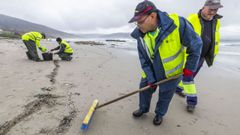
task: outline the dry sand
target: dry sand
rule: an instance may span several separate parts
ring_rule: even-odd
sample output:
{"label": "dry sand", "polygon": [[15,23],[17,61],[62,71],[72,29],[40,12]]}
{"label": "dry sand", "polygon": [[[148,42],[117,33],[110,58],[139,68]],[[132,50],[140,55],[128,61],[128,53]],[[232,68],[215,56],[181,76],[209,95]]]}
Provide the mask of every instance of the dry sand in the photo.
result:
{"label": "dry sand", "polygon": [[[72,44],[75,51],[73,61],[69,62],[60,61],[55,55],[55,61],[41,62],[28,61],[25,55],[26,48],[20,40],[0,39],[0,77],[0,135],[41,135],[45,134],[52,135],[58,134],[75,135],[83,134],[94,135],[200,135],[236,135],[240,134],[239,122],[240,120],[240,110],[239,106],[240,100],[240,67],[233,67],[217,61],[213,68],[208,68],[205,66],[196,79],[197,87],[199,91],[199,102],[198,106],[193,114],[187,113],[185,109],[185,100],[175,95],[172,101],[168,112],[161,126],[154,126],[152,123],[157,96],[157,91],[154,95],[151,110],[148,114],[139,119],[133,119],[131,112],[138,108],[138,94],[97,110],[92,120],[89,130],[86,132],[81,132],[80,127],[85,116],[94,99],[98,99],[102,103],[137,89],[140,77],[140,67],[137,56],[125,50],[103,46],[93,46]],[[52,48],[58,45],[53,42],[42,42],[42,44],[48,48]]]}

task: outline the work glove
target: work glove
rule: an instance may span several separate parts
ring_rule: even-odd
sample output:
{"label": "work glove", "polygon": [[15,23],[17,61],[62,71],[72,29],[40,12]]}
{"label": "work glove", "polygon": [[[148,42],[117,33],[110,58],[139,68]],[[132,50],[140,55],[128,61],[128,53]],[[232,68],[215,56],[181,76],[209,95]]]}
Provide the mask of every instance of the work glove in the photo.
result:
{"label": "work glove", "polygon": [[44,47],[39,47],[39,48],[42,52],[46,52],[48,50]]}
{"label": "work glove", "polygon": [[152,89],[156,89],[157,87],[158,86],[152,83],[148,83],[148,87],[149,85]]}
{"label": "work glove", "polygon": [[188,82],[193,81],[193,72],[192,71],[185,68],[183,70],[183,81]]}

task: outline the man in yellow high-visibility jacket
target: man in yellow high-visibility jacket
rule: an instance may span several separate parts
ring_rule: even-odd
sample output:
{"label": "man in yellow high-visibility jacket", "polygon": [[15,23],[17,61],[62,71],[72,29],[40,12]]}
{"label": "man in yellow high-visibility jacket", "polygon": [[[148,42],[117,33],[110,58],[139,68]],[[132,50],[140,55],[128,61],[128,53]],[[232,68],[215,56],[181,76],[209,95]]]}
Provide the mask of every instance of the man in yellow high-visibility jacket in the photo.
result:
{"label": "man in yellow high-visibility jacket", "polygon": [[[217,14],[218,9],[223,7],[220,2],[220,0],[207,0],[205,3],[204,7],[200,10],[198,14],[193,14],[189,15],[188,20],[191,24],[193,26],[194,30],[201,38],[203,42],[203,46],[202,48],[201,55],[196,72],[192,73],[189,74],[191,74],[195,77],[198,72],[201,68],[205,60],[209,67],[212,66],[215,57],[218,53],[220,41],[220,34],[219,30],[220,26],[220,18],[222,18],[223,17]],[[195,107],[197,104],[197,93],[196,88],[194,83],[192,81],[192,84],[186,83],[183,80],[179,85],[177,89],[176,93],[183,97],[186,95],[187,97],[187,108],[188,112],[193,112]],[[184,93],[183,91],[184,88]]]}
{"label": "man in yellow high-visibility jacket", "polygon": [[44,33],[36,32],[29,32],[27,33],[26,33],[21,37],[23,42],[27,48],[28,50],[28,52],[26,52],[29,59],[32,60],[36,61],[40,61],[40,59],[38,55],[36,47],[38,47],[42,52],[46,52],[47,49],[44,47],[40,45],[40,41],[41,39],[45,39],[46,37]]}
{"label": "man in yellow high-visibility jacket", "polygon": [[71,61],[72,59],[73,50],[70,46],[69,43],[68,43],[64,40],[63,40],[59,37],[57,38],[56,39],[57,43],[58,41],[59,46],[53,49],[51,49],[51,51],[58,50],[60,51],[57,52],[53,54],[58,54],[59,56],[62,60]]}
{"label": "man in yellow high-visibility jacket", "polygon": [[[159,86],[159,89],[158,99],[155,110],[155,116],[153,120],[153,125],[161,125],[163,118],[167,112],[168,108],[176,89],[177,85],[181,79],[181,77],[171,80],[165,82],[158,86],[154,85],[156,82],[184,73],[183,78],[188,78],[192,79],[192,77],[186,74],[188,70],[189,71],[195,72],[198,62],[202,45],[202,42],[199,36],[195,33],[193,29],[189,23],[186,19],[176,14],[168,14],[157,9],[155,5],[151,2],[146,0],[139,3],[135,10],[134,17],[128,23],[136,22],[136,27],[130,35],[137,40],[137,45],[139,57],[140,62],[142,70],[142,75],[140,83],[140,89],[146,86],[150,86],[150,89],[139,93],[139,105],[138,109],[133,112],[132,115],[137,118],[142,116],[142,115],[150,110],[150,106],[152,95],[156,90]],[[184,48],[187,48],[189,54],[187,58],[186,65],[184,61],[185,55]]]}

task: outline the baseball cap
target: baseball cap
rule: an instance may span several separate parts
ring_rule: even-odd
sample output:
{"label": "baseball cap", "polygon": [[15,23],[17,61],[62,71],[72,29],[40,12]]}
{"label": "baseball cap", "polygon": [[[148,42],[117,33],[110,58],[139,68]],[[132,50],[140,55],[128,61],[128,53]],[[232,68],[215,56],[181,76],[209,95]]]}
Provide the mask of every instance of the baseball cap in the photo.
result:
{"label": "baseball cap", "polygon": [[135,21],[139,20],[142,16],[147,15],[155,11],[157,11],[157,10],[156,6],[150,1],[146,0],[140,3],[136,6],[134,15],[129,21],[129,23],[135,22]]}

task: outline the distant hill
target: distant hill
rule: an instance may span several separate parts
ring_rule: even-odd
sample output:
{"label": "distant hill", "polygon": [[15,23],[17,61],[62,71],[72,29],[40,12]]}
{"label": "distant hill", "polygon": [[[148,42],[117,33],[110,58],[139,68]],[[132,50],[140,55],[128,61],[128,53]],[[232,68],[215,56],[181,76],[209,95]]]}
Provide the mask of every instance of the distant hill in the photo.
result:
{"label": "distant hill", "polygon": [[122,38],[126,39],[127,38],[131,38],[130,35],[130,33],[121,33],[103,34],[72,34],[60,31],[46,26],[34,23],[17,18],[8,16],[6,15],[0,14],[0,34],[2,31],[6,31],[15,33],[20,34],[31,31],[37,31],[46,33],[47,36],[55,38],[56,37],[73,38],[98,38],[113,39],[117,39]]}
{"label": "distant hill", "polygon": [[46,26],[34,23],[29,22],[24,20],[13,17],[8,16],[6,15],[0,14],[0,29],[3,31],[8,31],[21,34],[26,32],[33,31],[37,31],[47,33],[45,34],[49,37],[59,37],[57,36],[66,37],[75,37],[76,35],[71,34],[60,31]]}

